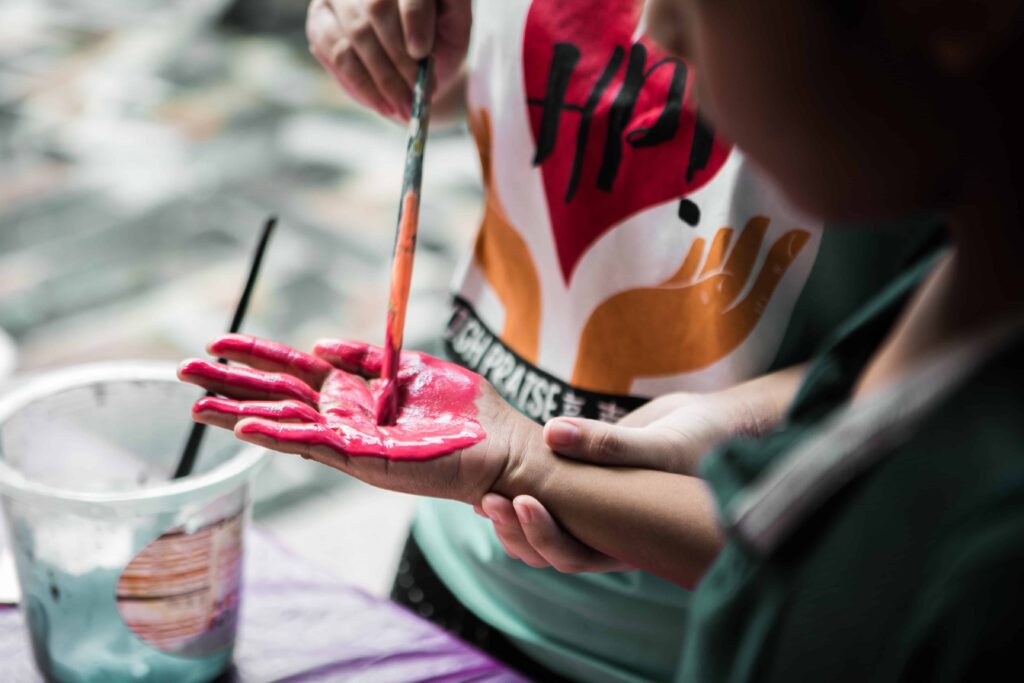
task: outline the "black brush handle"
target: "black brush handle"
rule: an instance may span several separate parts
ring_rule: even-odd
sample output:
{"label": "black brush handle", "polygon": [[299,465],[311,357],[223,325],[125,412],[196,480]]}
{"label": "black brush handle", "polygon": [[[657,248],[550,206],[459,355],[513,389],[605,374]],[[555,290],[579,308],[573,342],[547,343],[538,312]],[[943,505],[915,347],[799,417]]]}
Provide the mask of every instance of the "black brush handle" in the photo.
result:
{"label": "black brush handle", "polygon": [[[236,306],[229,329],[229,333],[235,333],[239,332],[243,323],[269,241],[277,222],[277,217],[271,216],[266,221],[252,261],[247,280],[241,296]],[[177,479],[189,476],[193,471],[205,432],[206,424],[195,422],[191,430],[174,474],[172,478]],[[219,363],[227,363],[226,359],[218,358]],[[212,396],[214,392],[207,392],[207,397]]]}

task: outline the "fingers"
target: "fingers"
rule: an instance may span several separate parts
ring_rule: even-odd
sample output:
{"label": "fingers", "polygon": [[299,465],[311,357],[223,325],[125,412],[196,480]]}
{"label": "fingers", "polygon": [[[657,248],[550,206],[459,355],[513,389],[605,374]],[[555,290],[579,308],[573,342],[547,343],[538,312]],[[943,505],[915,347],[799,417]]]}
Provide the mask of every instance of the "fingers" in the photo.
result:
{"label": "fingers", "polygon": [[561,529],[544,507],[534,498],[527,496],[518,496],[513,502],[497,494],[488,493],[474,510],[491,520],[498,538],[509,555],[534,568],[552,567],[564,573],[627,571],[633,569],[630,565],[596,551],[583,544]]}
{"label": "fingers", "polygon": [[389,58],[402,78],[408,90],[410,99],[412,90],[415,85],[417,73],[417,56],[413,55],[407,44],[399,4],[392,0],[370,0],[368,11],[378,40]]}
{"label": "fingers", "polygon": [[409,117],[418,60],[432,53],[435,57],[436,91],[447,88],[459,73],[468,49],[472,19],[471,0],[313,0],[308,11],[306,29],[312,53],[347,91],[357,100],[386,116]]}
{"label": "fingers", "polygon": [[550,566],[563,573],[626,571],[633,568],[629,565],[614,558],[603,554],[585,545],[563,530],[540,502],[530,496],[519,496],[514,499],[513,504],[517,519],[527,542]]}
{"label": "fingers", "polygon": [[756,216],[747,223],[725,265],[724,272],[731,276],[732,285],[737,291],[745,285],[753,268],[769,225],[769,219],[763,216]]}
{"label": "fingers", "polygon": [[[412,87],[405,79],[381,40],[381,34],[387,31],[387,23],[381,20],[394,12],[393,0],[371,0],[369,4],[374,7],[382,7],[371,14],[367,10],[350,23],[348,35],[350,44],[369,74],[377,90],[389,104],[403,119],[407,119],[411,113]],[[389,43],[400,42],[401,46],[392,49],[404,51],[404,40],[400,33],[387,39]],[[392,28],[399,28],[399,22],[395,21]]]}
{"label": "fingers", "polygon": [[328,0],[313,0],[308,11],[306,28],[311,52],[353,98],[385,116],[397,116],[400,110],[394,106],[380,89],[372,73],[375,67],[388,68],[380,64],[365,64],[357,51],[353,30],[358,29],[366,53],[365,42],[373,30],[362,4],[365,0],[334,0],[333,4]]}
{"label": "fingers", "polygon": [[410,56],[414,59],[420,59],[429,55],[434,49],[434,40],[436,32],[436,15],[438,0],[398,0],[405,45],[407,46]]}
{"label": "fingers", "polygon": [[685,259],[680,267],[675,274],[663,283],[662,286],[687,284],[693,279],[702,258],[705,241],[702,238],[698,238],[693,241]]}
{"label": "fingers", "polygon": [[[294,454],[343,472],[372,485],[392,490],[413,493],[422,493],[426,490],[436,493],[436,489],[430,489],[425,485],[421,488],[416,487],[416,478],[411,470],[403,475],[394,474],[397,465],[384,457],[349,457],[357,454],[349,451],[354,442],[341,436],[333,429],[323,424],[311,423],[285,423],[259,418],[244,418],[233,427],[236,438],[258,446],[283,453]],[[381,455],[379,448],[375,454]]]}
{"label": "fingers", "polygon": [[207,347],[211,355],[242,363],[258,369],[273,372],[281,372],[293,375],[312,387],[318,388],[334,368],[331,364],[315,356],[298,351],[284,344],[241,334],[228,334],[215,339]]}
{"label": "fingers", "polygon": [[203,387],[209,391],[235,399],[273,401],[294,399],[316,407],[319,399],[319,393],[297,377],[290,375],[234,366],[230,366],[197,359],[183,362],[178,371],[178,379]]}
{"label": "fingers", "polygon": [[237,422],[247,417],[258,417],[281,422],[304,422],[317,423],[324,422],[324,417],[309,405],[298,401],[274,401],[260,402],[254,401],[244,402],[214,397],[206,397],[197,401],[193,408],[193,418],[198,422],[227,429],[233,429]]}
{"label": "fingers", "polygon": [[486,516],[491,520],[498,538],[508,555],[523,562],[529,566],[538,569],[550,566],[548,562],[530,545],[517,518],[516,512],[511,501],[497,494],[489,493],[482,498],[481,507]]}
{"label": "fingers", "polygon": [[342,340],[321,340],[314,345],[314,354],[334,366],[345,371],[367,378],[374,378],[380,376],[384,356],[383,349],[365,343]]}
{"label": "fingers", "polygon": [[234,427],[234,433],[240,440],[280,452],[300,455],[334,466],[341,462],[338,458],[345,458],[344,446],[337,434],[325,425],[316,423],[283,423],[261,418],[247,418],[239,421]]}
{"label": "fingers", "polygon": [[806,231],[792,230],[781,237],[771,248],[753,286],[742,302],[733,308],[731,312],[746,319],[757,319],[763,312],[782,277],[806,244],[810,236]]}
{"label": "fingers", "polygon": [[734,231],[730,228],[721,228],[716,234],[713,241],[706,261],[701,273],[702,277],[719,270],[723,263],[731,241]]}
{"label": "fingers", "polygon": [[650,427],[624,427],[594,420],[557,418],[546,423],[543,433],[546,445],[560,455],[601,465],[637,467],[675,472],[676,461],[682,462],[686,443],[674,443],[663,431]]}

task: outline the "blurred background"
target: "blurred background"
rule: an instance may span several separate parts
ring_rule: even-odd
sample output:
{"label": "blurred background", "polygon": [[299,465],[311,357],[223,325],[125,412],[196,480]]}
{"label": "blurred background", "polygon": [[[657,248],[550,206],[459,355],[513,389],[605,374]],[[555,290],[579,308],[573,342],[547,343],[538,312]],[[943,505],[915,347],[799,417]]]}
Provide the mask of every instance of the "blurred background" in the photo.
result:
{"label": "blurred background", "polygon": [[[41,370],[84,362],[135,358],[176,360],[202,354],[205,341],[227,328],[262,221],[272,212],[281,218],[244,329],[306,349],[319,337],[336,336],[382,342],[389,266],[405,148],[405,128],[357,109],[309,54],[304,35],[306,0],[0,0],[0,391]],[[415,501],[366,487],[340,474],[293,457],[278,456],[259,479],[255,519],[294,549],[376,594],[386,594]],[[471,240],[479,214],[479,172],[475,150],[461,125],[434,126],[427,152],[420,234],[406,333],[407,346],[436,352],[447,315],[447,287]]]}

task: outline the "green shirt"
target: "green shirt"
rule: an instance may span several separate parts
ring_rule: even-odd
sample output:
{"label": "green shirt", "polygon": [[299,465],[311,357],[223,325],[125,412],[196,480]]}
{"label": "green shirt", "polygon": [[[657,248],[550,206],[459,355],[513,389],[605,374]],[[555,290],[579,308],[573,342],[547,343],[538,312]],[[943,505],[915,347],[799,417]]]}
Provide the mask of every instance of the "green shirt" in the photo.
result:
{"label": "green shirt", "polygon": [[1024,640],[1024,364],[1011,342],[990,353],[950,357],[891,391],[848,408],[844,405],[858,375],[891,326],[906,298],[933,264],[924,261],[845,325],[827,352],[813,365],[784,425],[767,438],[736,440],[706,457],[703,470],[717,497],[729,542],[695,593],[679,681],[776,681],[999,680],[1015,669]]}
{"label": "green shirt", "polygon": [[[523,651],[552,670],[584,682],[670,680],[677,669],[691,597],[689,592],[645,572],[566,575],[551,569],[537,570],[507,556],[494,534],[490,523],[474,515],[468,506],[447,501],[425,500],[419,506],[413,532],[432,568],[454,594],[480,618],[509,636]],[[935,222],[923,221],[911,231],[905,221],[899,230],[825,229],[818,257],[794,310],[772,370],[808,360],[830,331],[879,291],[922,252],[932,249],[938,232]]]}

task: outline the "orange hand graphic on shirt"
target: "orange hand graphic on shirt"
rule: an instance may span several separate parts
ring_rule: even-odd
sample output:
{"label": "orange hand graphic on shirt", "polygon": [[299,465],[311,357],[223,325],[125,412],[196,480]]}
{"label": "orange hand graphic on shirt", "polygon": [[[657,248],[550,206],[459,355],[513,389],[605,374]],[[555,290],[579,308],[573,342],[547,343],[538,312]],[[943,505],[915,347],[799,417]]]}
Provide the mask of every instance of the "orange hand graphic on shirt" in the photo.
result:
{"label": "orange hand graphic on shirt", "polygon": [[[621,394],[628,393],[635,378],[679,374],[707,367],[733,351],[747,338],[762,316],[778,284],[810,237],[805,230],[790,230],[772,245],[759,271],[753,271],[770,221],[764,217],[756,217],[749,221],[730,252],[734,229],[724,227],[717,232],[704,259],[705,240],[696,238],[677,273],[658,286],[631,290],[612,296],[597,307],[584,327],[571,384],[587,390]],[[745,291],[752,277],[756,278],[749,290]],[[702,260],[706,264],[697,272]]]}
{"label": "orange hand graphic on shirt", "polygon": [[529,362],[535,362],[538,354],[541,297],[540,283],[532,257],[524,240],[510,224],[493,183],[491,168],[492,143],[490,117],[486,110],[480,110],[477,115],[468,118],[479,151],[486,196],[485,212],[481,225],[474,251],[475,260],[504,308],[505,322],[501,337],[510,348]]}

